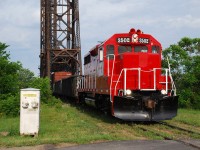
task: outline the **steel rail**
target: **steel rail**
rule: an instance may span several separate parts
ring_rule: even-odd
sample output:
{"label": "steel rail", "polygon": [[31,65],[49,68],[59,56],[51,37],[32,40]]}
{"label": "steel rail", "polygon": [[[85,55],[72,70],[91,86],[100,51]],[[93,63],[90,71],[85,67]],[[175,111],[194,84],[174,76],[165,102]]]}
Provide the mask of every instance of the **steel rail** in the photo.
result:
{"label": "steel rail", "polygon": [[164,138],[166,140],[172,140],[183,144],[194,148],[200,149],[200,146],[196,145],[193,144],[182,140],[176,138],[172,138],[161,134],[156,132],[156,133],[153,131],[143,127],[137,127],[143,131],[148,132],[150,132],[157,136]]}
{"label": "steel rail", "polygon": [[173,125],[170,124],[165,122],[156,122],[158,123],[169,127],[172,128],[186,132],[187,132],[191,134],[195,134],[200,135],[200,133],[198,132],[196,132],[183,128]]}

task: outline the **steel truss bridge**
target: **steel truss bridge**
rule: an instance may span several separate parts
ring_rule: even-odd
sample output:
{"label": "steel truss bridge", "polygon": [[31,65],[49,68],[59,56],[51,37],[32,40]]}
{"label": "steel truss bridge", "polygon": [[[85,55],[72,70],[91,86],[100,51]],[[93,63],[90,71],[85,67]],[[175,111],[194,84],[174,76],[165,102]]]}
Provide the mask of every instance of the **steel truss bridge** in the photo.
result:
{"label": "steel truss bridge", "polygon": [[40,77],[51,77],[51,74],[55,72],[70,72],[74,75],[78,75],[82,74],[81,50],[80,34],[79,11],[79,0],[41,0],[41,36],[40,59]]}

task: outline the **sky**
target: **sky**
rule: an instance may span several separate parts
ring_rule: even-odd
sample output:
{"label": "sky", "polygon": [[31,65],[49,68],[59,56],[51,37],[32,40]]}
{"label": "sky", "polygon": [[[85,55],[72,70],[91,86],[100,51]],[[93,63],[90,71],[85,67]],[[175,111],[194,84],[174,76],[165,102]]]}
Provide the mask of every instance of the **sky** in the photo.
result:
{"label": "sky", "polygon": [[[200,38],[200,0],[126,0],[79,0],[80,16],[81,47],[83,56],[95,45],[100,41],[104,41],[115,33],[121,33],[128,32],[131,28],[140,29],[145,33],[153,35],[162,45],[164,49],[173,44],[176,44],[182,37]],[[38,68],[40,64],[39,53],[40,55],[40,0],[0,0],[0,42],[10,45],[7,49],[10,54],[11,61],[20,61],[23,65],[23,67],[28,69],[35,73],[36,77],[40,74]]]}

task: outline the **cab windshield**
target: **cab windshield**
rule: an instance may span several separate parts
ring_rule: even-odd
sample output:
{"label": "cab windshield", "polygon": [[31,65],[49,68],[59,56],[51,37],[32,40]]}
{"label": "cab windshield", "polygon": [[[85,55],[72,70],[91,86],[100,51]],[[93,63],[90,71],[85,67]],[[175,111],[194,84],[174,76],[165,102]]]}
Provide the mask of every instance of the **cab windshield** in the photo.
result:
{"label": "cab windshield", "polygon": [[127,52],[132,52],[132,47],[130,46],[118,46],[118,54],[121,54]]}
{"label": "cab windshield", "polygon": [[147,46],[134,46],[134,52],[142,52],[147,53],[148,51],[148,50]]}

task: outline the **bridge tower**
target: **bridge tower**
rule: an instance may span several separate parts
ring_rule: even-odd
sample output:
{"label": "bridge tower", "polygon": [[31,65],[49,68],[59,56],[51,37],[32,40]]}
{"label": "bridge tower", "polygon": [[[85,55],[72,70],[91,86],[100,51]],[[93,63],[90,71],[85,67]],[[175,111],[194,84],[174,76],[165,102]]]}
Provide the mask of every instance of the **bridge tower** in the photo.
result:
{"label": "bridge tower", "polygon": [[79,0],[41,0],[41,37],[40,60],[40,77],[50,77],[55,72],[70,72],[74,75],[78,75],[82,74],[81,51],[80,33],[79,14]]}

